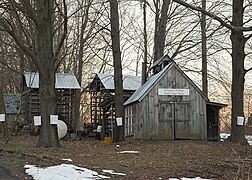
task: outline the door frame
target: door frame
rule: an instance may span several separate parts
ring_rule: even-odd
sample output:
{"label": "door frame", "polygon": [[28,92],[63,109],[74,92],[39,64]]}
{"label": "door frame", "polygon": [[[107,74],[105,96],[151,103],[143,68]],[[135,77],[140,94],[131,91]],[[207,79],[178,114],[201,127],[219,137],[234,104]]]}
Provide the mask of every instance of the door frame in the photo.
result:
{"label": "door frame", "polygon": [[[189,127],[190,125],[191,118],[190,113],[190,103],[191,105],[190,101],[178,101],[180,102],[174,101],[160,101],[159,104],[159,111],[162,108],[160,108],[162,104],[170,104],[171,106],[172,120],[172,124],[173,138],[174,140],[179,139],[191,139],[190,137],[186,138],[187,137],[182,138],[178,137],[177,130],[178,122],[180,122],[178,118],[178,114],[177,109],[179,104],[186,104],[188,105],[186,111],[186,117],[187,115],[189,120],[187,120],[189,123]],[[163,122],[167,120],[161,119],[161,114],[160,114],[161,112],[159,113],[159,122]],[[190,130],[189,128],[189,132],[190,134]],[[169,120],[166,121],[169,122]]]}

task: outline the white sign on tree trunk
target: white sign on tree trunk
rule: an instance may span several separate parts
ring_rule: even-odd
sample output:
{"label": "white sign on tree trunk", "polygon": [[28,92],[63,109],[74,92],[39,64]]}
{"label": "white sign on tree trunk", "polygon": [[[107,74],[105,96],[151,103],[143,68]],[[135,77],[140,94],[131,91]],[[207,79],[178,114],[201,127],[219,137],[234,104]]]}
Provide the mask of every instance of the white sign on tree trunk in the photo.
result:
{"label": "white sign on tree trunk", "polygon": [[175,89],[163,88],[159,88],[158,91],[158,95],[188,95],[190,94],[189,89]]}
{"label": "white sign on tree trunk", "polygon": [[50,115],[50,124],[56,124],[57,126],[58,116],[59,115]]}
{"label": "white sign on tree trunk", "polygon": [[0,114],[0,122],[4,122],[5,120],[5,114]]}
{"label": "white sign on tree trunk", "polygon": [[34,125],[36,126],[40,126],[41,124],[41,116],[34,116]]}
{"label": "white sign on tree trunk", "polygon": [[123,125],[122,122],[122,117],[118,117],[117,119],[116,117],[117,125],[118,126],[122,126]]}
{"label": "white sign on tree trunk", "polygon": [[244,123],[244,117],[238,116],[237,119],[237,125],[242,126]]}

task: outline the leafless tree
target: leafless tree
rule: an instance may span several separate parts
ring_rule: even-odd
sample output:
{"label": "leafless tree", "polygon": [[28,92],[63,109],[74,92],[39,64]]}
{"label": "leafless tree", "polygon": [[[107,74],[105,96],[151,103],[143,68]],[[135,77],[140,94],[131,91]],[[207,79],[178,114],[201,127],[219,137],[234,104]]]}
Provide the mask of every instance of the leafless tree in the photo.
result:
{"label": "leafless tree", "polygon": [[231,25],[220,17],[213,14],[198,7],[193,6],[183,1],[179,0],[173,0],[180,4],[195,10],[202,12],[216,20],[220,22],[222,25],[231,30],[231,37],[230,35],[232,46],[232,85],[231,92],[232,102],[231,131],[230,141],[241,144],[247,144],[245,137],[244,126],[237,125],[237,119],[239,116],[244,117],[244,105],[243,101],[244,95],[244,90],[245,74],[251,69],[245,69],[244,63],[246,55],[244,51],[245,51],[245,45],[247,41],[252,37],[251,33],[244,37],[244,32],[248,32],[252,30],[252,26],[245,26],[250,20],[244,22],[244,12],[248,6],[244,6],[244,0],[233,0],[232,9],[232,20]]}
{"label": "leafless tree", "polygon": [[[32,1],[22,0],[20,1],[10,0],[8,1],[2,1],[1,11],[3,12],[0,22],[1,28],[11,36],[19,47],[30,59],[33,64],[34,64],[40,75],[39,82],[40,106],[40,111],[42,118],[42,125],[40,129],[40,134],[37,146],[40,147],[59,147],[60,145],[58,138],[57,129],[56,125],[50,125],[49,116],[56,113],[55,98],[55,72],[59,63],[60,59],[59,57],[61,48],[64,42],[66,35],[67,15],[66,17],[67,10],[65,1],[63,1],[62,10],[59,5],[59,4],[54,1],[47,0],[42,2],[38,0]],[[59,16],[63,17],[62,19],[63,31],[57,33],[58,28],[54,26],[57,19],[60,20]],[[55,42],[54,37],[55,33],[60,36],[59,41]],[[17,30],[17,24],[22,30],[22,35]],[[55,10],[57,10],[59,17],[55,14]]]}
{"label": "leafless tree", "polygon": [[123,94],[122,70],[121,59],[120,39],[119,30],[119,18],[118,5],[118,1],[116,0],[110,0],[111,29],[112,49],[113,53],[114,69],[114,74],[115,94],[115,114],[116,118],[122,118],[122,126],[117,126],[116,122],[114,140],[115,142],[124,140],[124,123],[125,125],[124,118],[124,114],[123,101],[124,103]]}
{"label": "leafless tree", "polygon": [[[207,70],[207,46],[206,41],[207,43],[206,32],[206,16],[203,12],[202,14],[201,23],[201,29],[202,45],[202,90],[208,97],[208,87]],[[202,9],[206,9],[206,0],[202,0]]]}

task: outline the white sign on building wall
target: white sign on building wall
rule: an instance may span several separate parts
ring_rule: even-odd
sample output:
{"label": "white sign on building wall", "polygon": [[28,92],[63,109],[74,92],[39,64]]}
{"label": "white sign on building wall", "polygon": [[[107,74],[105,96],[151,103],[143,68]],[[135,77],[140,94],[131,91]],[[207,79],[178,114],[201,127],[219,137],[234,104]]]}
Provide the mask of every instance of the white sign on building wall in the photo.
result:
{"label": "white sign on building wall", "polygon": [[189,95],[189,89],[173,89],[163,88],[159,88],[158,91],[158,95]]}

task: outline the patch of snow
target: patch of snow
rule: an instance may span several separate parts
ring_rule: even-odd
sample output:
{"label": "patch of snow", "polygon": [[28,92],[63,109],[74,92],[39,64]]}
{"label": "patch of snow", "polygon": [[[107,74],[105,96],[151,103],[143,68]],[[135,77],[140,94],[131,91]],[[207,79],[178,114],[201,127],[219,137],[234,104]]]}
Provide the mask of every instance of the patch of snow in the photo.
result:
{"label": "patch of snow", "polygon": [[245,137],[250,145],[251,147],[252,145],[252,136],[250,135],[246,135]]}
{"label": "patch of snow", "polygon": [[116,175],[120,175],[125,176],[127,174],[121,173],[117,173],[112,170],[101,170],[105,173],[108,173]]}
{"label": "patch of snow", "polygon": [[62,158],[63,161],[67,161],[72,162],[72,159],[68,159]]}
{"label": "patch of snow", "polygon": [[129,153],[133,154],[137,154],[141,152],[138,151],[121,151],[117,153],[124,154],[128,153],[131,154]]}
{"label": "patch of snow", "polygon": [[97,179],[106,178],[111,178],[107,176],[100,175],[96,172],[88,169],[87,168],[83,168],[69,164],[62,164],[60,165],[43,168],[37,167],[33,165],[26,165],[23,167],[27,169],[26,170],[25,172],[30,175],[35,179],[33,180],[70,180],[68,179],[76,180],[80,179],[85,180]]}
{"label": "patch of snow", "polygon": [[223,141],[229,137],[231,135],[227,133],[220,133],[220,140]]}
{"label": "patch of snow", "polygon": [[[225,133],[220,133],[221,142],[222,141],[223,141],[227,139],[230,135],[231,134]],[[246,135],[245,137],[247,140],[250,146],[252,146],[252,136],[250,135]]]}
{"label": "patch of snow", "polygon": [[200,177],[190,178],[186,178],[184,177],[180,179],[176,178],[169,178],[169,180],[211,180],[209,179],[204,179]]}

